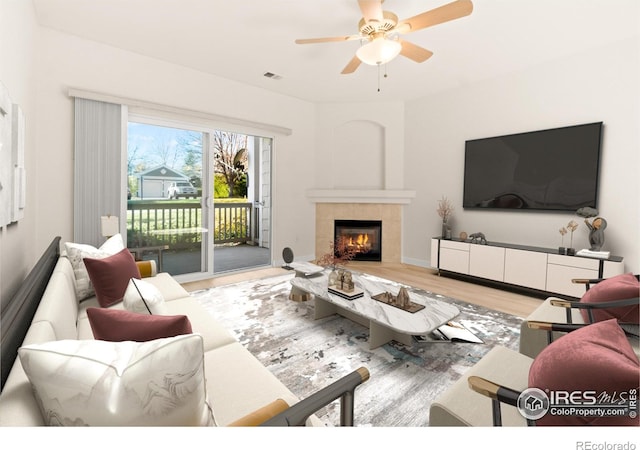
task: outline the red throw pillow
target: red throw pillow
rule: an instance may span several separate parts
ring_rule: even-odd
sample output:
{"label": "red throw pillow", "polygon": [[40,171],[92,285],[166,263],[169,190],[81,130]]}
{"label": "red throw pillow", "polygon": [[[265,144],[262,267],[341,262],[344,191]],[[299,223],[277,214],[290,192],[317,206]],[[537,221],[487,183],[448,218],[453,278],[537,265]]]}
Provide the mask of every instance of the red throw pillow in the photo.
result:
{"label": "red throw pillow", "polygon": [[142,314],[123,310],[96,308],[87,308],[87,314],[92,330],[95,339],[109,341],[131,341],[142,342],[192,333],[192,328],[189,319],[184,315],[177,315],[169,316]]}
{"label": "red throw pillow", "polygon": [[122,301],[130,279],[133,278],[141,279],[140,274],[134,259],[129,250],[125,248],[119,252],[111,256],[99,259],[89,258],[83,258],[90,279],[96,293],[97,299],[101,307],[107,307]]}
{"label": "red throw pillow", "polygon": [[[638,297],[640,294],[640,282],[632,273],[626,273],[603,280],[592,286],[582,297],[580,301],[582,303],[604,302]],[[609,309],[592,309],[594,322],[597,322],[614,318],[618,319],[620,322],[639,323],[640,319],[640,308],[637,304],[619,308]],[[590,322],[587,311],[581,308],[581,313],[586,323]]]}
{"label": "red throw pillow", "polygon": [[[640,363],[627,338],[615,319],[591,324],[563,336],[550,344],[533,361],[529,374],[529,387],[540,389],[548,394],[567,392],[577,397],[586,391],[595,392],[595,396],[609,396],[614,405],[624,398],[629,406],[629,392],[634,389],[637,394],[640,383]],[[578,415],[569,415],[553,414],[551,408],[544,416],[536,421],[536,425],[552,425],[559,426],[582,425],[607,426],[626,425],[639,426],[639,417],[620,416],[598,417],[586,417]],[[608,403],[601,400],[597,403]]]}

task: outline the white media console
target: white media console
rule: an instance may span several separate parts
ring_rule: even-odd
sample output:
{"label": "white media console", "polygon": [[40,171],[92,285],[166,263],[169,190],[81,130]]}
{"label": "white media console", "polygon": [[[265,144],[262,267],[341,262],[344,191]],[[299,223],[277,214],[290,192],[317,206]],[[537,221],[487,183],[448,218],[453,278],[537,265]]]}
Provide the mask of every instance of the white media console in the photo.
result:
{"label": "white media console", "polygon": [[600,259],[578,256],[561,255],[554,249],[490,242],[486,244],[477,244],[457,239],[431,238],[431,265],[441,272],[461,275],[474,279],[500,283],[513,288],[523,288],[549,294],[579,298],[584,294],[584,285],[571,283],[572,278],[605,278],[624,273],[623,257],[611,256],[607,259]]}

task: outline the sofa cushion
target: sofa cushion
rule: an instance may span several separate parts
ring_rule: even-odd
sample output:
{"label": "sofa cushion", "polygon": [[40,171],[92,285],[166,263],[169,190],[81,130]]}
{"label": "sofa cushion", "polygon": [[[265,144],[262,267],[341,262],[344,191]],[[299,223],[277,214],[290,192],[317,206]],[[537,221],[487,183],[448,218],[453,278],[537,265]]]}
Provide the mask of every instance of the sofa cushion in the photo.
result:
{"label": "sofa cushion", "polygon": [[218,348],[237,341],[232,332],[217,320],[196,300],[192,297],[186,297],[170,301],[165,303],[169,315],[175,315],[184,314],[189,318],[193,331],[202,335],[204,342],[205,352]]}
{"label": "sofa cushion", "polygon": [[21,363],[31,383],[47,425],[92,426],[184,426],[213,424],[211,410],[207,403],[203,356],[202,338],[198,335],[191,334],[139,343],[129,341],[121,342],[66,340],[22,347],[19,351]]}
{"label": "sofa cushion", "polygon": [[122,301],[130,279],[133,278],[140,278],[138,268],[133,257],[128,249],[124,249],[114,255],[99,259],[89,258],[85,257],[84,262],[92,284],[95,290],[97,299],[101,307],[106,307]]}
{"label": "sofa cushion", "polygon": [[[205,367],[222,368],[224,370],[212,370],[207,373],[207,392],[213,408],[218,425],[226,426],[279,398],[283,399],[289,405],[296,404],[300,400],[251,354],[242,344],[235,342],[205,353]],[[322,425],[320,419],[313,414],[308,420],[307,425]],[[242,391],[242,395],[237,394]]]}
{"label": "sofa cushion", "polygon": [[123,299],[123,305],[126,310],[143,314],[150,314],[159,315],[168,314],[165,305],[164,297],[158,288],[152,284],[142,280],[133,278],[129,280]]}
{"label": "sofa cushion", "polygon": [[184,315],[174,315],[176,316],[142,314],[123,310],[99,308],[87,308],[87,315],[95,339],[110,341],[133,341],[140,342],[192,333],[191,325],[188,318]]}
{"label": "sofa cushion", "polygon": [[98,248],[91,245],[69,242],[65,242],[65,254],[72,266],[74,273],[76,283],[75,287],[77,300],[81,301],[94,295],[94,289],[92,285],[83,260],[84,257],[97,258],[102,258],[113,255],[125,248],[121,234],[116,234],[108,239]]}
{"label": "sofa cushion", "polygon": [[[625,273],[601,281],[591,287],[582,297],[580,301],[582,303],[606,302],[631,298],[637,298],[640,294],[640,282],[632,273]],[[620,308],[610,309],[593,309],[594,322],[616,318],[623,322],[639,323],[640,315],[640,306],[638,304]],[[590,322],[587,311],[581,308],[581,313],[586,323]]]}
{"label": "sofa cushion", "polygon": [[[640,362],[615,318],[589,325],[567,334],[547,346],[534,360],[530,368],[528,381],[529,387],[541,389],[546,392],[557,391],[577,392],[595,391],[596,395],[604,394],[618,397],[627,396],[630,390],[637,392],[640,382]],[[609,426],[616,425],[639,425],[638,419],[627,416],[597,417],[590,417],[555,415],[548,413],[536,421],[537,425],[554,425],[558,426],[581,425]]]}

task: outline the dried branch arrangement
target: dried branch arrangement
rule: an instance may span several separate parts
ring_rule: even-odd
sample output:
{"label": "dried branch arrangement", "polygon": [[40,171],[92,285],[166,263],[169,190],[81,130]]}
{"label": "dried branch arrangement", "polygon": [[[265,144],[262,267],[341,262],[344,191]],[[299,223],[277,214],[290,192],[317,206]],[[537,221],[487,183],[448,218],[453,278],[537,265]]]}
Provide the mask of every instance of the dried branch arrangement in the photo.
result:
{"label": "dried branch arrangement", "polygon": [[330,251],[319,258],[316,263],[324,267],[345,265],[355,257],[357,253],[357,249],[352,245],[350,245],[347,239],[341,236],[334,242],[330,242]]}
{"label": "dried branch arrangement", "polygon": [[452,214],[454,209],[452,203],[444,195],[440,201],[439,199],[437,211],[438,215],[442,218],[443,222],[447,222]]}

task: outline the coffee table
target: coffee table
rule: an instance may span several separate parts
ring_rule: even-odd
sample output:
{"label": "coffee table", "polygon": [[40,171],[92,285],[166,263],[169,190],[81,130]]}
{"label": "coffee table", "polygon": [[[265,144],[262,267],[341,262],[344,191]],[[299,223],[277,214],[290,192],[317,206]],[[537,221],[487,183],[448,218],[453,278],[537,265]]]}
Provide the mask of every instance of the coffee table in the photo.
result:
{"label": "coffee table", "polygon": [[460,312],[456,306],[436,298],[436,294],[410,294],[410,301],[426,306],[419,311],[412,313],[373,299],[370,297],[385,292],[389,292],[396,296],[402,285],[394,282],[370,275],[353,272],[353,279],[356,287],[365,291],[362,297],[352,300],[345,299],[328,291],[328,270],[309,276],[297,276],[291,280],[292,287],[291,297],[299,298],[311,295],[314,300],[315,311],[314,318],[319,319],[336,313],[369,328],[370,332],[369,343],[371,350],[393,340],[408,345],[412,344],[414,336],[428,335],[437,328],[457,316]]}

